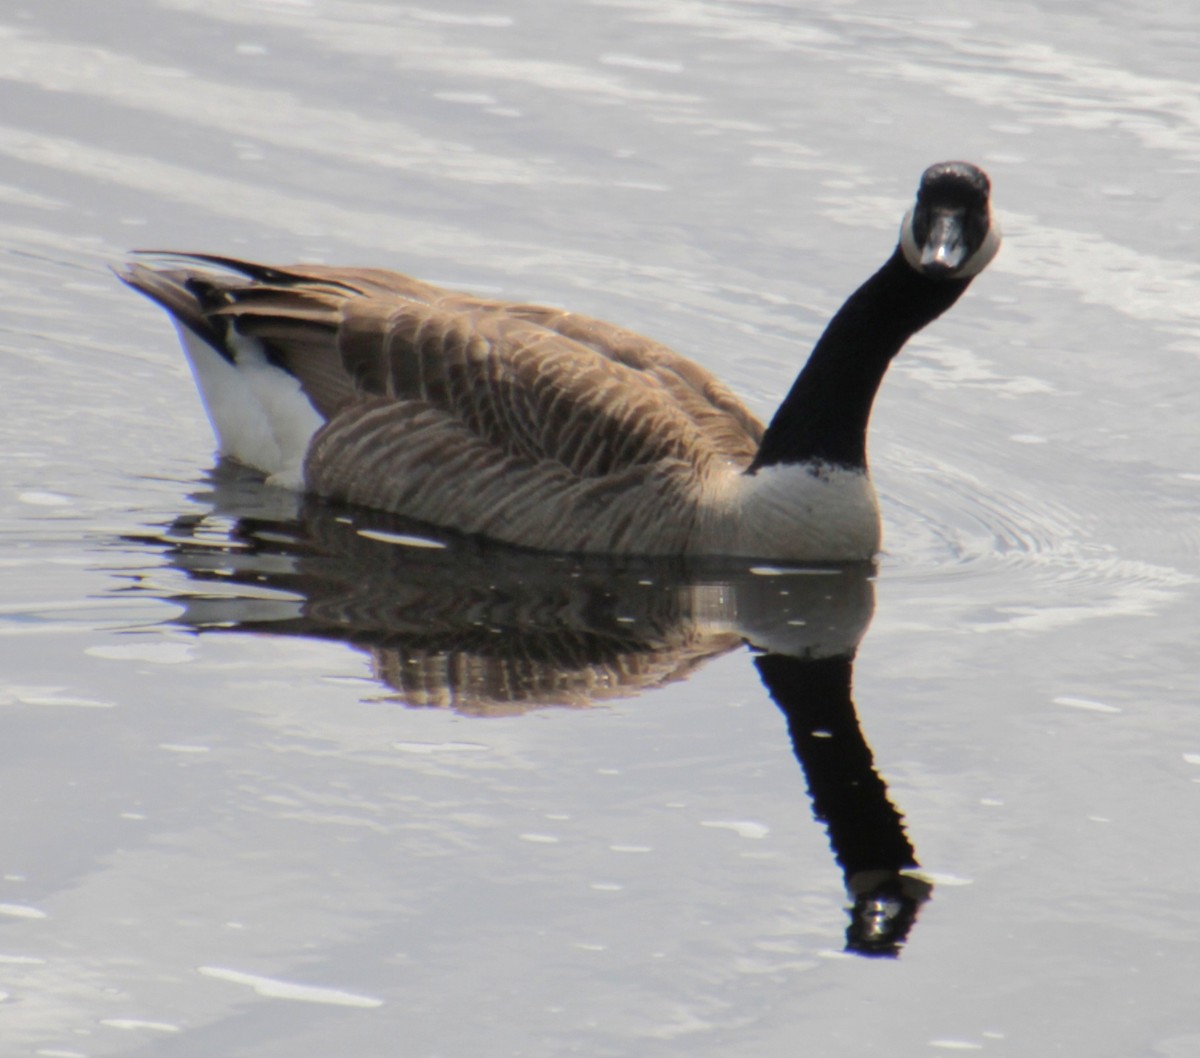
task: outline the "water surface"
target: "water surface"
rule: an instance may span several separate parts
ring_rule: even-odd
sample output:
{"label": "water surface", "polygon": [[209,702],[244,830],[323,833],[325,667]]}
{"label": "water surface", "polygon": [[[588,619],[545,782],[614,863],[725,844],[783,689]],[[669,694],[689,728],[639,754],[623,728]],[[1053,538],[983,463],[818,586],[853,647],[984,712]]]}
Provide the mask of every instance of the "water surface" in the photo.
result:
{"label": "water surface", "polygon": [[[1200,267],[1196,260],[1200,116],[1194,11],[1184,3],[929,8],[899,0],[804,10],[794,5],[652,0],[403,6],[317,0],[119,0],[100,6],[41,0],[0,15],[0,439],[0,622],[4,863],[0,875],[0,1028],[7,1053],[39,1055],[722,1055],[999,1053],[1187,1056],[1199,1051],[1200,706],[1194,647],[1200,576]],[[353,517],[339,522],[213,463],[211,437],[169,325],[106,271],[131,247],[174,248],[394,267],[475,291],[569,306],[653,334],[717,371],[766,416],[843,296],[885,258],[923,166],[959,156],[990,171],[1006,246],[962,302],[906,350],[885,382],[873,424],[872,460],[884,507],[887,546],[877,570],[703,570],[544,564]],[[883,958],[861,956],[873,920]]]}

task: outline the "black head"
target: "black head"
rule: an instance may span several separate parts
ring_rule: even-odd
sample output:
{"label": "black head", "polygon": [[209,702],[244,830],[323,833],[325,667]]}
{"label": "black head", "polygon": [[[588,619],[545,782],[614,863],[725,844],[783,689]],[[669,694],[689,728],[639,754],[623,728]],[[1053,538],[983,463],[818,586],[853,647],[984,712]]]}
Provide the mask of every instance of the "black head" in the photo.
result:
{"label": "black head", "polygon": [[967,279],[983,270],[1000,248],[1000,233],[992,217],[990,205],[990,181],[982,170],[967,162],[944,162],[932,166],[923,173],[915,203],[902,222],[900,242],[905,258],[914,269],[931,278]]}

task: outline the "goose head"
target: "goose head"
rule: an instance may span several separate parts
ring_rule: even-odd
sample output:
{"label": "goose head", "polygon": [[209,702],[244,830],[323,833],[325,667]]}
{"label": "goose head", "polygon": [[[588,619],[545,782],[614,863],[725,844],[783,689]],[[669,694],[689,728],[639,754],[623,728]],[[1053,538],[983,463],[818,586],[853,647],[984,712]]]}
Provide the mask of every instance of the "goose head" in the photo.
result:
{"label": "goose head", "polygon": [[1000,246],[1000,234],[991,212],[989,178],[977,167],[967,162],[942,162],[929,167],[922,175],[915,203],[905,215],[901,225],[900,243],[905,259],[917,272],[934,279],[968,279],[980,273],[994,257]]}

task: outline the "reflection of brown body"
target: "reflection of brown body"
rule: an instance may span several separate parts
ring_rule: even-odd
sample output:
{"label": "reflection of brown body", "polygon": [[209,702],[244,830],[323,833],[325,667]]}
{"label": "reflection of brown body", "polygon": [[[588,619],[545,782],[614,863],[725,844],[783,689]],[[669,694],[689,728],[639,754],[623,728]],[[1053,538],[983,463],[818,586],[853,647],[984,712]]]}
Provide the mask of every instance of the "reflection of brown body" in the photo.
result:
{"label": "reflection of brown body", "polygon": [[477,716],[507,716],[550,705],[581,707],[642,692],[687,677],[709,659],[748,644],[764,686],[786,717],[796,757],[804,770],[816,817],[825,824],[853,904],[846,948],[868,954],[895,954],[930,888],[910,873],[917,860],[859,727],[851,695],[852,659],[873,613],[873,568],[866,564],[783,569],[666,560],[545,555],[451,534],[375,512],[299,500],[251,481],[230,465],[217,470],[214,514],[228,535],[215,537],[204,515],[178,519],[149,542],[167,546],[172,564],[203,586],[220,583],[223,591],[171,597],[185,609],[176,622],[201,630],[259,631],[341,640],[369,653],[376,677],[408,705],[442,707]]}
{"label": "reflection of brown body", "polygon": [[508,714],[546,705],[579,705],[629,695],[685,677],[704,661],[748,642],[759,648],[805,656],[828,656],[852,651],[867,627],[873,608],[872,566],[862,564],[787,571],[683,560],[552,555],[526,551],[434,529],[373,511],[298,500],[282,512],[265,509],[264,503],[293,498],[240,477],[235,466],[222,465],[213,498],[222,517],[237,520],[229,548],[215,548],[201,521],[180,519],[163,535],[173,562],[195,580],[245,585],[246,596],[184,598],[181,622],[198,628],[253,630],[343,640],[370,653],[378,676],[410,705],[442,706],[477,715]]}
{"label": "reflection of brown body", "polygon": [[702,663],[742,644],[736,635],[691,635],[652,651],[627,651],[610,661],[575,662],[570,656],[575,645],[564,642],[552,658],[535,654],[499,656],[482,652],[371,648],[374,676],[396,691],[400,699],[413,706],[451,707],[464,714],[496,716],[515,714],[545,705],[586,706],[609,699],[624,697],[688,677]]}

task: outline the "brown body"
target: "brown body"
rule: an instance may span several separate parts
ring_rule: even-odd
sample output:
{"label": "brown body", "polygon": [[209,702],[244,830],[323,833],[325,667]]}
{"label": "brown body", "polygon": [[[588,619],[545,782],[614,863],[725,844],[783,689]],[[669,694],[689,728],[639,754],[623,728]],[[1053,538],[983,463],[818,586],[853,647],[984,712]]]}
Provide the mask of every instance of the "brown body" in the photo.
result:
{"label": "brown body", "polygon": [[224,426],[200,366],[195,370],[225,453],[310,492],[536,548],[596,552],[658,554],[763,552],[763,547],[737,544],[734,521],[741,511],[740,485],[761,441],[764,425],[713,374],[655,341],[604,322],[557,309],[483,299],[448,291],[386,270],[293,266],[282,269],[223,259],[197,258],[207,268],[160,269],[134,263],[122,278],[170,310],[181,327],[193,358],[214,353],[232,366],[253,354],[290,375],[319,417],[314,433],[299,430],[298,479],[290,477],[287,429],[275,428],[280,456],[265,458],[241,449],[233,428]]}

